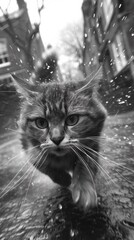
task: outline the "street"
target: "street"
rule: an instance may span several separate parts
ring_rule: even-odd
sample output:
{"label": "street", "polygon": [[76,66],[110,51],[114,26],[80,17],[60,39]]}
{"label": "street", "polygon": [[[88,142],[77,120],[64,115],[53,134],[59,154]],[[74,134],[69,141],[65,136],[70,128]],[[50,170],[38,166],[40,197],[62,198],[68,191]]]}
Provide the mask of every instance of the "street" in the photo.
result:
{"label": "street", "polygon": [[0,149],[1,156],[0,157],[0,188],[1,192],[0,197],[0,239],[22,239],[23,235],[30,231],[36,231],[41,228],[41,218],[45,203],[42,197],[48,195],[48,190],[50,191],[53,185],[49,179],[41,174],[35,173],[31,165],[25,164],[25,160],[19,142],[18,138],[13,135],[13,140],[12,138],[6,142],[2,143]]}
{"label": "street", "polygon": [[[14,132],[11,134],[1,135],[0,142],[1,142],[0,149],[0,191],[1,189],[0,198],[0,240],[11,240],[33,239],[27,236],[35,235],[43,226],[43,213],[48,197],[56,186],[45,176],[37,171],[28,163],[27,163],[19,141],[18,133]],[[117,221],[127,220],[134,222],[134,112],[130,112],[121,115],[109,116],[105,124],[101,142],[102,148],[100,154],[101,165],[104,170],[101,167],[101,172],[98,176],[98,192],[101,197],[110,210],[110,218],[114,225]],[[46,237],[37,239],[48,239]]]}
{"label": "street", "polygon": [[[106,0],[43,1],[34,0],[31,5],[29,0],[5,0],[0,3],[0,144],[0,240],[125,240],[134,240],[134,13],[134,1]],[[32,155],[28,157],[23,151],[18,130],[18,118],[25,129],[25,118],[29,127],[24,130],[24,136],[23,145],[28,145],[27,137],[31,139],[31,144],[40,146],[42,152],[37,156],[39,161],[35,162],[42,172],[46,172],[53,177],[62,181],[62,185],[73,177],[71,191],[52,182],[50,178],[40,172],[30,163]],[[62,142],[67,149],[69,145],[91,176],[85,174],[85,169],[77,161],[75,157],[71,163],[73,154],[66,154],[62,148],[54,148]],[[108,113],[100,139],[100,149],[98,154],[99,144],[95,144],[102,126],[104,116],[100,100]],[[74,146],[77,142],[78,135],[83,142],[88,135],[90,148]],[[44,168],[48,158],[42,163],[43,154],[49,154],[44,146],[50,148],[50,167]],[[83,201],[86,207],[90,205],[87,211],[83,210]],[[61,168],[55,171],[54,165],[59,166],[59,161]],[[89,154],[89,158],[83,158],[82,154]],[[90,177],[94,186],[88,185]],[[53,150],[48,142],[55,144]],[[76,166],[74,176],[71,170]],[[68,119],[76,119],[76,121],[68,122]],[[97,163],[96,154],[100,155]],[[30,133],[25,137],[26,130]],[[35,127],[43,130],[39,132]],[[88,164],[90,164],[90,171],[88,171]],[[25,98],[25,102],[23,106],[23,98]],[[75,126],[79,121],[80,125]]]}

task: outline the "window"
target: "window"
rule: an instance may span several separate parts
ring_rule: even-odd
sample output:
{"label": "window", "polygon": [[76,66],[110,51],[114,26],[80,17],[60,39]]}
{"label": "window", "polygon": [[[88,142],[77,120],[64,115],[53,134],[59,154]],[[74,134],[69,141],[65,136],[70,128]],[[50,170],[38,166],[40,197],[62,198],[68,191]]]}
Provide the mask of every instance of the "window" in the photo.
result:
{"label": "window", "polygon": [[127,30],[126,35],[127,33],[127,38],[129,45],[129,46],[131,53],[132,57],[134,54],[134,26],[133,19],[132,17],[131,24],[130,22],[127,26]]}
{"label": "window", "polygon": [[97,39],[100,45],[102,43],[103,39],[103,32],[102,19],[103,18],[99,17],[96,22],[96,29],[97,35]]}
{"label": "window", "polygon": [[113,78],[113,74],[112,61],[109,50],[107,49],[106,53],[105,54],[105,66],[107,77],[109,81]]}
{"label": "window", "polygon": [[99,24],[100,36],[100,42],[102,42],[103,38],[103,31],[104,33],[103,28],[102,19],[101,16],[98,20]]}
{"label": "window", "polygon": [[127,64],[127,59],[125,49],[123,38],[122,34],[120,33],[122,32],[117,32],[117,33],[114,40],[111,45],[114,59],[114,64],[116,69],[114,70],[116,70],[115,74],[119,73]]}
{"label": "window", "polygon": [[6,39],[0,39],[0,68],[3,67],[10,65],[9,56],[8,54],[7,43]]}
{"label": "window", "polygon": [[0,89],[4,91],[6,90],[7,92],[9,89],[10,93],[15,91],[15,88],[12,80],[11,79],[10,74],[4,74],[6,75],[1,75],[0,78]]}
{"label": "window", "polygon": [[112,17],[114,11],[114,7],[113,2],[112,0],[103,0],[103,8],[105,19],[105,30],[106,30],[109,24]]}

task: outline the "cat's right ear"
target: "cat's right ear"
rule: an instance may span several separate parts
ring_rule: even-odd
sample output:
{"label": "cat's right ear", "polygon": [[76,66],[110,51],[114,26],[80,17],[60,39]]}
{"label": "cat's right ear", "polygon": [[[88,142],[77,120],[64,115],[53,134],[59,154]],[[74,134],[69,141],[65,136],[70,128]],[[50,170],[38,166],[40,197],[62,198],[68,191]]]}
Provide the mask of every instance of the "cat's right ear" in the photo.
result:
{"label": "cat's right ear", "polygon": [[39,91],[38,86],[37,86],[34,84],[28,81],[23,80],[14,74],[13,75],[12,73],[11,78],[18,93],[19,93],[25,98],[27,98],[35,96]]}

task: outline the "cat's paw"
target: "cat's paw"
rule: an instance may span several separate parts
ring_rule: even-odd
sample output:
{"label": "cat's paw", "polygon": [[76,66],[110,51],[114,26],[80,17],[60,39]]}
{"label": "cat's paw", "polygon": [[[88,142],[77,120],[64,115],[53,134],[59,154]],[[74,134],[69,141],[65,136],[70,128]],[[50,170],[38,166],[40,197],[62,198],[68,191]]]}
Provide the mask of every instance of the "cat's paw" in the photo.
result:
{"label": "cat's paw", "polygon": [[72,196],[74,203],[77,203],[80,207],[84,209],[84,211],[86,211],[90,208],[92,208],[96,206],[97,204],[97,195],[95,190],[93,186],[88,182],[87,182],[83,184],[78,183],[74,185],[72,184],[71,188]]}

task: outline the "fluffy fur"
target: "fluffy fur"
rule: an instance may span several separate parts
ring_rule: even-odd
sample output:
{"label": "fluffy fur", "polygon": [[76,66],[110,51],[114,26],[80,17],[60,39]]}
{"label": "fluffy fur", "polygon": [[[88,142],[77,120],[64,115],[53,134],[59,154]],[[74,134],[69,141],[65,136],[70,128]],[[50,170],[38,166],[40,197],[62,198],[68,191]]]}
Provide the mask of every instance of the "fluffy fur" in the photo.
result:
{"label": "fluffy fur", "polygon": [[97,202],[97,197],[95,187],[95,177],[97,172],[98,166],[99,137],[101,133],[106,114],[105,110],[101,103],[97,99],[97,95],[90,86],[90,83],[85,84],[85,81],[77,82],[58,82],[54,81],[45,83],[45,75],[40,84],[33,84],[24,81],[15,76],[14,77],[14,81],[17,88],[24,98],[21,109],[19,124],[21,132],[21,139],[24,150],[28,150],[28,152],[32,157],[31,163],[39,170],[43,173],[48,175],[54,182],[69,188],[72,193],[72,197],[75,203],[77,203],[84,209],[95,206]]}

